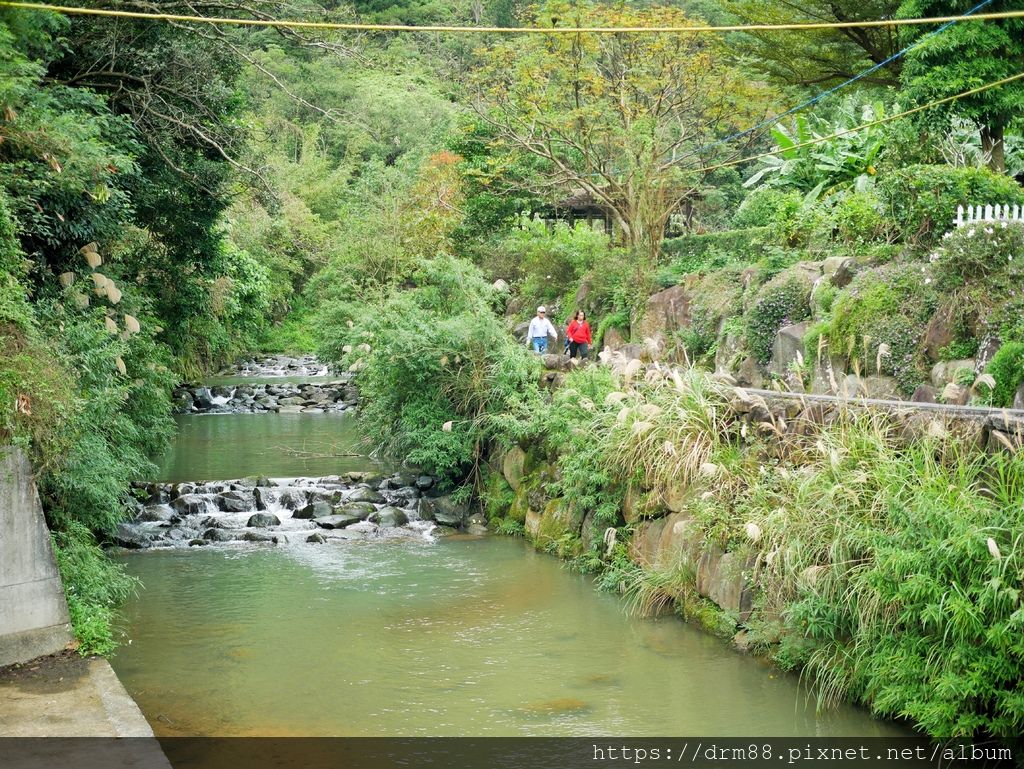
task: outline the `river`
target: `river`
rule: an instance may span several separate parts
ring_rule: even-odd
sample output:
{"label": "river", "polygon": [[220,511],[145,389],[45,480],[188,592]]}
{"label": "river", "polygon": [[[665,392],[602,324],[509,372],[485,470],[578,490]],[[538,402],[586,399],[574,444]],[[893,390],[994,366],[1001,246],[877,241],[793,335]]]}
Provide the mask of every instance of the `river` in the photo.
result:
{"label": "river", "polygon": [[[280,545],[234,542],[206,547],[126,551],[118,556],[144,586],[125,608],[124,643],[111,663],[159,735],[420,735],[819,736],[887,736],[907,733],[852,706],[818,713],[797,678],[729,648],[726,643],[674,617],[642,619],[627,616],[621,599],[595,590],[591,580],[514,538],[464,536],[337,540],[315,545],[293,536]],[[179,415],[180,437],[162,463],[161,480],[216,480],[259,474],[273,476],[324,475],[380,466],[363,455],[350,413]]]}

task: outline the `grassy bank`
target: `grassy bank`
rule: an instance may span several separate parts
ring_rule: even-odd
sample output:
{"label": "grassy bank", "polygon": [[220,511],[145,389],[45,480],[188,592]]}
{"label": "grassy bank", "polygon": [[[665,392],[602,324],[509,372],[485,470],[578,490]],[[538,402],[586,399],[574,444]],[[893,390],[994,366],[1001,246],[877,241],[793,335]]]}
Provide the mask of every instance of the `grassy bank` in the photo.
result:
{"label": "grassy bank", "polygon": [[[1024,726],[1024,705],[1018,685],[1024,673],[1020,584],[1024,573],[1024,460],[1011,453],[989,454],[953,435],[907,442],[901,425],[887,416],[848,412],[825,426],[806,424],[796,431],[758,433],[730,408],[727,394],[698,372],[632,385],[603,369],[590,369],[572,373],[531,423],[517,492],[497,470],[490,476],[488,498],[498,528],[509,532],[526,523],[536,544],[599,574],[599,583],[625,593],[640,612],[669,607],[768,656],[782,668],[801,670],[824,706],[843,700],[860,702],[882,717],[906,718],[935,738],[993,735],[1013,739]],[[750,612],[724,611],[697,593],[696,557],[711,550],[735,555],[754,600]],[[632,541],[649,522],[672,513],[670,504],[692,532],[686,545],[659,550],[657,558],[638,565]]]}

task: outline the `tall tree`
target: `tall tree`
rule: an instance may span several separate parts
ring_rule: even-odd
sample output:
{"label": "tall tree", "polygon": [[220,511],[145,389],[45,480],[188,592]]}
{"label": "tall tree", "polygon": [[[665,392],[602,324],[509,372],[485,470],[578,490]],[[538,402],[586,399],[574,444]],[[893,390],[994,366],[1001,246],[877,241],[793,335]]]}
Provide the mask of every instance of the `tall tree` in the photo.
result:
{"label": "tall tree", "polygon": [[[705,36],[648,34],[584,35],[565,34],[496,41],[482,53],[482,64],[474,75],[475,105],[479,118],[493,129],[495,145],[515,153],[526,153],[542,161],[530,187],[549,196],[584,193],[611,215],[624,244],[651,261],[656,260],[666,224],[673,213],[700,189],[703,171],[724,148],[712,146],[715,139],[749,121],[762,103],[760,90],[727,64],[717,40]],[[549,26],[683,26],[694,23],[681,11],[673,8],[636,9],[554,1],[539,7],[531,22]]]}
{"label": "tall tree", "polygon": [[[785,85],[812,86],[830,84],[845,80],[875,64],[881,64],[900,49],[898,34],[893,28],[877,27],[803,31],[769,31],[738,34],[730,37],[730,44],[750,54],[750,65]],[[899,7],[899,0],[808,0],[802,3],[791,0],[722,0],[723,7],[732,14],[734,23],[776,23],[844,22],[891,18]],[[897,85],[902,61],[896,60],[864,79],[863,83],[886,86]]]}
{"label": "tall tree", "polygon": [[[902,77],[907,92],[919,103],[950,96],[1024,71],[1024,18],[957,24],[919,45],[908,54]],[[944,111],[930,113],[931,121],[953,114],[966,118],[979,126],[983,151],[989,159],[989,167],[999,172],[1006,172],[1004,137],[1007,128],[1024,114],[1024,82],[1015,82],[952,102]],[[972,0],[906,0],[899,8],[900,17],[918,17],[962,14],[977,4]],[[1024,9],[1022,0],[996,0],[984,10],[993,12]],[[925,28],[915,27],[904,32],[908,41],[927,33]]]}

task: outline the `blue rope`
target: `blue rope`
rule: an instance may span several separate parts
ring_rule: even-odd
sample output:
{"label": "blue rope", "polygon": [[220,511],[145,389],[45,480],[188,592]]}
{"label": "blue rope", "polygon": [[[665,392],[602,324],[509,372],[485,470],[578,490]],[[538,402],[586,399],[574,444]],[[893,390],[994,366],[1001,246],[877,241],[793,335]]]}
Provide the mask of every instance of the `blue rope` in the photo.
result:
{"label": "blue rope", "polygon": [[[883,61],[878,63],[849,79],[771,118],[766,119],[752,127],[723,138],[697,149],[693,154],[700,154],[706,150],[748,135],[765,127],[776,124],[785,117],[814,105],[823,99],[852,84],[868,76],[894,61],[932,37],[941,33],[957,22],[949,21],[931,32],[926,34],[910,45],[895,53]],[[992,2],[992,0],[985,0],[962,15],[969,16]]]}

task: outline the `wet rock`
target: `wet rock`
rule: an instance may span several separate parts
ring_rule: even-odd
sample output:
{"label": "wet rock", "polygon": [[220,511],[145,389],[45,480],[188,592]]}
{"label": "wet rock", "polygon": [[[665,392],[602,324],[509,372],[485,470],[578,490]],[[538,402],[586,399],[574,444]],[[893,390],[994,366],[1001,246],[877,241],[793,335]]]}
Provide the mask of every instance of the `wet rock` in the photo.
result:
{"label": "wet rock", "polygon": [[421,498],[419,506],[419,514],[421,518],[433,521],[438,524],[457,528],[461,526],[465,518],[468,517],[469,511],[466,505],[455,503],[449,495],[433,498]]}
{"label": "wet rock", "polygon": [[127,524],[121,523],[117,527],[112,538],[116,544],[127,549],[146,549],[152,547],[152,542],[151,537],[147,534],[134,528]]}
{"label": "wet rock", "polygon": [[307,537],[305,541],[309,543],[323,544],[326,543],[326,538],[321,534],[317,532],[312,534]]}
{"label": "wet rock", "polygon": [[371,514],[367,519],[383,528],[394,528],[402,526],[408,523],[408,518],[405,512],[400,509],[395,507],[387,506]]}
{"label": "wet rock", "polygon": [[274,485],[272,480],[265,476],[259,476],[255,482],[256,487],[264,488],[267,487],[271,487]]}
{"label": "wet rock", "polygon": [[328,516],[332,514],[334,510],[333,506],[324,500],[315,500],[294,511],[292,517],[298,519],[311,519]]}
{"label": "wet rock", "polygon": [[362,520],[359,516],[340,513],[315,519],[313,522],[318,526],[325,529],[340,529],[357,523]]}
{"label": "wet rock", "polygon": [[217,497],[217,504],[220,510],[227,512],[243,512],[254,509],[256,506],[255,496],[252,492],[234,491],[221,492]]}
{"label": "wet rock", "polygon": [[254,542],[263,542],[277,544],[278,542],[278,537],[267,533],[260,532],[246,531],[242,537],[243,541]]}
{"label": "wet rock", "polygon": [[334,512],[338,514],[355,516],[361,520],[366,519],[377,510],[371,502],[348,502],[336,508]]}
{"label": "wet rock", "polygon": [[142,509],[136,518],[137,521],[144,522],[166,522],[171,520],[175,514],[173,508],[165,504],[157,504],[155,505],[148,505]]}
{"label": "wet rock", "polygon": [[377,504],[385,502],[383,496],[376,491],[370,488],[357,488],[348,495],[347,501],[351,503],[365,502]]}
{"label": "wet rock", "polygon": [[280,506],[290,510],[296,510],[306,505],[308,500],[306,492],[295,488],[287,488],[279,492],[277,502]]}
{"label": "wet rock", "polygon": [[411,502],[420,498],[421,494],[420,490],[414,486],[410,486],[394,490],[390,494],[392,500],[407,500]]}
{"label": "wet rock", "polygon": [[195,547],[210,545],[209,541],[200,538],[191,539],[188,543],[190,547]]}
{"label": "wet rock", "polygon": [[343,495],[340,489],[334,489],[319,488],[312,490],[309,494],[309,498],[311,502],[316,501],[321,501],[332,505],[336,505],[342,502]]}
{"label": "wet rock", "polygon": [[277,516],[270,513],[263,512],[259,512],[251,515],[247,522],[247,527],[256,528],[263,528],[280,525],[281,521]]}
{"label": "wet rock", "polygon": [[434,480],[431,476],[421,475],[415,479],[415,487],[420,490],[423,491],[430,489],[434,484]]}
{"label": "wet rock", "polygon": [[216,405],[209,389],[205,388],[198,388],[192,392],[193,405],[196,409],[202,411],[213,409]]}
{"label": "wet rock", "polygon": [[185,494],[176,498],[172,504],[175,510],[184,515],[197,515],[205,513],[209,510],[210,502],[207,498],[196,494]]}
{"label": "wet rock", "polygon": [[196,490],[196,484],[190,483],[178,483],[172,485],[169,490],[169,495],[173,498],[175,498],[182,495],[194,493]]}
{"label": "wet rock", "polygon": [[194,406],[194,401],[191,393],[185,389],[181,389],[174,392],[172,396],[172,409],[177,413],[187,413],[193,410]]}
{"label": "wet rock", "polygon": [[205,530],[202,534],[202,539],[212,542],[227,542],[233,540],[233,535],[225,529],[212,527]]}
{"label": "wet rock", "polygon": [[266,510],[271,505],[277,503],[280,492],[275,489],[258,487],[254,489],[255,510]]}

